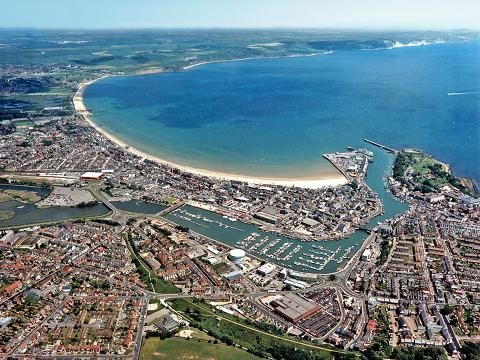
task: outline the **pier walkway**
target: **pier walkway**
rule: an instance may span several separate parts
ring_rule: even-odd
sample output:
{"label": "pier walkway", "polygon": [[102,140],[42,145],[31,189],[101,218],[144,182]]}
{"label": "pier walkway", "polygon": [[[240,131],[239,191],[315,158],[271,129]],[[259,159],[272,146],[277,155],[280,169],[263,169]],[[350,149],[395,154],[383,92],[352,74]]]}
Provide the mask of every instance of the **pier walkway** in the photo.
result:
{"label": "pier walkway", "polygon": [[392,153],[396,153],[399,151],[397,150],[387,146],[373,141],[368,139],[364,138],[364,141],[368,143],[383,149],[388,151]]}

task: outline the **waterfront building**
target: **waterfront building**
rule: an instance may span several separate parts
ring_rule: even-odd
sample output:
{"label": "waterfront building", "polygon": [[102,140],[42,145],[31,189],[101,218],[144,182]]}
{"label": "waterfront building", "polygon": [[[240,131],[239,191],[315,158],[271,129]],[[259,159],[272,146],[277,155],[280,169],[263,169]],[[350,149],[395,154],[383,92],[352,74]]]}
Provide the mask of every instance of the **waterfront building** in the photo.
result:
{"label": "waterfront building", "polygon": [[270,263],[265,263],[264,265],[260,266],[257,270],[257,272],[259,275],[266,276],[271,273],[276,269],[276,266]]}
{"label": "waterfront building", "polygon": [[370,261],[371,255],[371,250],[369,249],[365,249],[362,254],[361,256],[361,260],[364,261]]}
{"label": "waterfront building", "polygon": [[230,260],[236,263],[241,263],[245,257],[246,254],[244,250],[240,249],[232,249],[229,253],[228,257],[229,257]]}

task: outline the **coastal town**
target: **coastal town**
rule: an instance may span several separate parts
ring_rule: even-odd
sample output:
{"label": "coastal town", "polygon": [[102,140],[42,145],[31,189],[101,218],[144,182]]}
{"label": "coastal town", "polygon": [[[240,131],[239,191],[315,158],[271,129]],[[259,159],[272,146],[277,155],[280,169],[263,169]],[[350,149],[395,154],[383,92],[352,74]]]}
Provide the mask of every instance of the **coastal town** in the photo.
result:
{"label": "coastal town", "polygon": [[[94,124],[82,102],[81,91],[87,82],[64,78],[54,83],[32,82],[29,86],[66,87],[72,92],[66,103],[43,107],[32,113],[22,111],[0,118],[0,358],[97,358],[148,359],[154,355],[147,353],[158,342],[174,341],[224,346],[254,358],[291,359],[286,355],[295,350],[304,359],[415,358],[463,359],[471,352],[480,352],[480,200],[473,180],[456,178],[449,166],[417,149],[393,149],[367,140],[363,148],[342,148],[324,155],[339,176],[321,181],[269,181],[198,172],[153,158],[105,133]],[[393,163],[380,180],[389,199],[373,190],[367,178],[378,151],[390,154]],[[2,68],[2,77],[38,78],[40,73],[70,70],[40,65],[30,68],[11,66]],[[2,97],[24,93],[23,85],[10,82],[0,89]],[[109,74],[99,70],[92,75],[95,79]],[[76,71],[88,71],[79,65]]]}
{"label": "coastal town", "polygon": [[[395,179],[392,174],[388,182],[392,192],[400,200],[410,204],[407,212],[370,229],[364,225],[384,211],[382,202],[364,181],[373,152],[363,149],[325,155],[349,181],[347,185],[315,189],[261,185],[202,177],[133,155],[127,148],[112,143],[82,121],[82,114],[58,118],[2,137],[2,179],[13,188],[17,184],[42,184],[52,189],[50,193],[38,202],[39,207],[72,207],[103,201],[110,211],[100,219],[55,221],[56,224],[20,225],[2,231],[2,352],[7,355],[86,355],[117,354],[135,356],[140,350],[144,334],[155,333],[177,334],[180,329],[198,326],[203,321],[179,309],[188,299],[202,299],[203,310],[241,321],[260,321],[300,342],[315,341],[333,346],[333,349],[369,350],[378,343],[378,350],[388,357],[388,349],[405,344],[421,348],[440,345],[451,357],[460,356],[462,341],[472,339],[479,330],[480,314],[474,304],[479,300],[478,257],[475,255],[480,235],[480,201],[448,183],[439,190],[425,193],[409,185],[416,174],[406,171]],[[346,238],[357,230],[371,233],[361,247],[341,262],[335,274],[291,270],[290,258],[303,241],[318,241],[318,249],[326,240]],[[260,230],[296,239],[298,245],[273,240],[263,241],[254,233],[233,247],[164,218],[169,212],[197,221],[187,206],[219,214],[223,226],[248,223]],[[155,214],[125,211],[114,205],[133,199],[160,205]],[[329,254],[329,249],[315,250],[315,245],[309,254]],[[409,173],[408,183],[403,181],[403,174]]]}

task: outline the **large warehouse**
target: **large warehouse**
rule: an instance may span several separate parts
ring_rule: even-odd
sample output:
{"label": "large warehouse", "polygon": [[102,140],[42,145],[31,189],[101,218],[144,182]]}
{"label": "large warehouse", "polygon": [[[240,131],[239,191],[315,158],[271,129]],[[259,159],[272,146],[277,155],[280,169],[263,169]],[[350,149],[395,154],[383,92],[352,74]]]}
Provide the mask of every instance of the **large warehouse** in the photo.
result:
{"label": "large warehouse", "polygon": [[81,180],[98,180],[104,176],[106,174],[102,172],[86,172],[80,176]]}
{"label": "large warehouse", "polygon": [[320,305],[317,304],[300,296],[293,293],[287,293],[287,294],[275,300],[270,303],[274,308],[275,313],[276,313],[285,319],[293,323],[297,323],[315,313],[321,309]]}

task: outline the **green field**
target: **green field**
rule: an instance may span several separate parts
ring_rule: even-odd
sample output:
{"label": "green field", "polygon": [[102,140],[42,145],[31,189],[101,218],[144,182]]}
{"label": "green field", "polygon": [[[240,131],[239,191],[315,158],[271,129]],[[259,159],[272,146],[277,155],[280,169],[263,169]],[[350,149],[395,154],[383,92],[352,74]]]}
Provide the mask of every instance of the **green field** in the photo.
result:
{"label": "green field", "polygon": [[16,200],[20,202],[29,203],[35,203],[41,200],[41,198],[37,193],[33,191],[19,190],[5,189],[7,190],[0,190],[0,202],[3,202],[11,200]]}
{"label": "green field", "polygon": [[423,193],[439,192],[444,185],[450,185],[469,195],[470,191],[464,185],[460,179],[452,175],[447,165],[420,151],[411,151],[405,150],[398,153],[394,163],[393,174],[394,178],[404,183],[412,190],[419,191]]}
{"label": "green field", "polygon": [[16,214],[12,211],[8,210],[0,210],[0,220],[5,220],[13,218],[15,215]]}
{"label": "green field", "polygon": [[169,197],[165,197],[163,200],[166,204],[171,205],[175,203],[178,199],[174,197],[168,196]]}
{"label": "green field", "polygon": [[250,360],[260,359],[244,350],[222,344],[216,344],[195,340],[187,340],[176,338],[170,338],[163,340],[156,338],[149,338],[144,341],[140,355],[140,359],[144,360],[151,359],[173,359],[180,360],[184,359],[195,360]]}
{"label": "green field", "polygon": [[357,353],[332,348],[312,342],[296,338],[289,337],[272,325],[261,322],[253,322],[235,317],[219,311],[204,302],[199,300],[181,299],[176,299],[171,301],[171,306],[175,310],[182,316],[188,318],[192,326],[196,327],[204,331],[209,335],[218,339],[224,343],[229,345],[234,344],[248,349],[254,354],[265,357],[286,358],[294,353],[301,354],[302,359],[309,360],[331,359],[335,356],[343,356],[342,359],[353,359],[357,357]]}
{"label": "green field", "polygon": [[34,126],[34,123],[32,121],[28,120],[22,120],[20,121],[15,121],[15,126],[18,127],[30,127]]}

